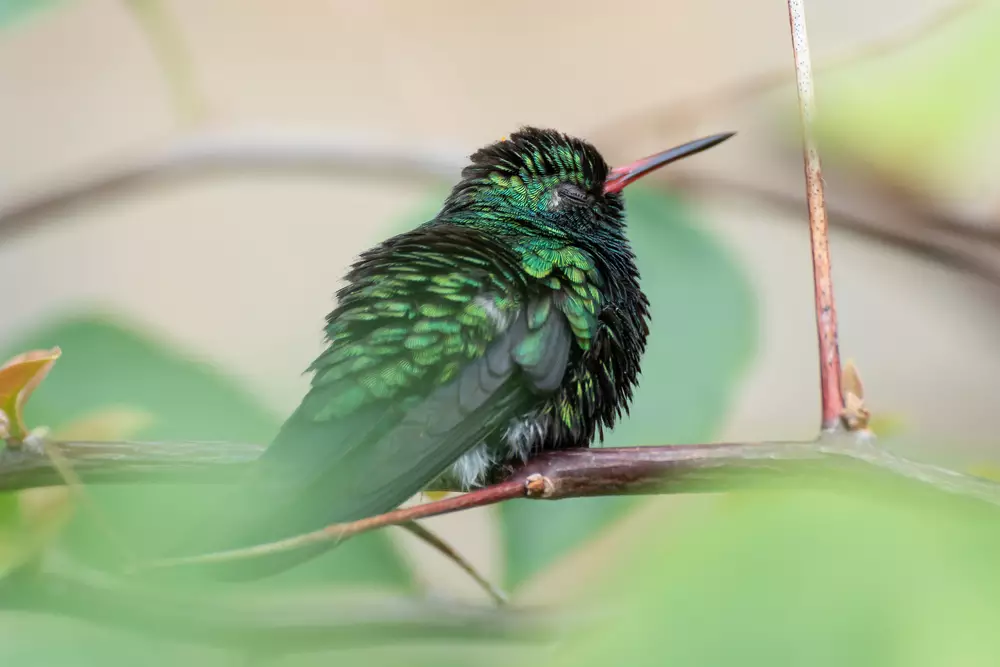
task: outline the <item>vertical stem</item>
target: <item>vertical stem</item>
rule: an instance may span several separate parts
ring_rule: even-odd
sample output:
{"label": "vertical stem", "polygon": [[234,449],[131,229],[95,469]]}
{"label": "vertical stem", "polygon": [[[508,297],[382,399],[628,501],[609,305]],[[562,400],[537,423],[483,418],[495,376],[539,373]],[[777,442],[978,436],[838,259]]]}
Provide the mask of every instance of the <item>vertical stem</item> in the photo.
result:
{"label": "vertical stem", "polygon": [[828,238],[828,224],[820,159],[812,129],[815,103],[803,0],[788,0],[789,13],[804,149],[804,166],[810,225],[816,312],[820,358],[820,375],[822,406],[822,429],[835,431],[839,426],[843,405],[836,310],[834,299]]}

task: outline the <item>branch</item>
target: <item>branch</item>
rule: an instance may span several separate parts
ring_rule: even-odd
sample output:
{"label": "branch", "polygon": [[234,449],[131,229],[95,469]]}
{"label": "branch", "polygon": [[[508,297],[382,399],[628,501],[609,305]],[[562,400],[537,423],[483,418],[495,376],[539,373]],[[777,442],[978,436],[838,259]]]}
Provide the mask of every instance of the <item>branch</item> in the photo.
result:
{"label": "branch", "polygon": [[0,580],[0,609],[60,615],[172,640],[216,646],[260,650],[271,653],[288,653],[407,640],[510,640],[528,642],[551,641],[555,616],[536,608],[501,609],[454,602],[440,603],[403,598],[358,599],[331,595],[328,591],[288,594],[272,591],[263,594],[229,593],[186,594],[139,588],[110,577],[91,575],[70,577],[48,573],[38,576],[23,573]]}
{"label": "branch", "polygon": [[[546,499],[561,497],[645,493],[632,477],[645,478],[656,472],[667,475],[652,493],[677,493],[691,491],[721,492],[733,489],[737,478],[769,483],[781,480],[789,474],[818,473],[838,468],[833,463],[851,459],[853,468],[864,467],[921,482],[946,492],[966,495],[1000,505],[1000,486],[990,481],[892,456],[884,447],[875,448],[864,436],[852,434],[825,434],[818,441],[803,443],[774,442],[674,445],[553,451],[537,456],[510,478],[516,482],[535,472],[558,482],[557,490],[543,494]],[[235,481],[266,448],[260,444],[197,442],[150,443],[134,442],[53,442],[48,444],[72,467],[83,483],[215,483]],[[7,491],[64,484],[62,479],[40,445],[31,444],[19,449],[0,449],[0,490]],[[470,494],[408,508],[415,509],[443,503],[468,503]],[[577,492],[569,493],[566,485],[575,480]],[[630,480],[621,488],[617,487],[625,475]],[[509,497],[524,495],[518,490]],[[609,485],[602,493],[600,485]]]}
{"label": "branch", "polygon": [[270,128],[250,128],[243,130],[210,130],[183,137],[160,150],[143,151],[140,155],[121,158],[108,164],[90,166],[85,172],[72,174],[36,192],[10,198],[0,206],[0,235],[16,233],[57,218],[55,214],[82,201],[124,191],[150,181],[196,176],[215,170],[310,170],[321,169],[343,173],[348,178],[369,177],[421,179],[439,182],[456,178],[466,161],[462,152],[427,148],[402,149],[389,143],[360,140],[354,136],[343,136],[324,131],[316,132]]}
{"label": "branch", "polygon": [[[594,135],[611,141],[622,128],[634,132],[646,128],[654,132],[681,129],[688,130],[711,114],[722,112],[781,88],[789,83],[788,70],[783,67],[741,79],[733,84],[716,88],[707,93],[661,107],[649,109],[620,118],[595,130]],[[820,63],[818,69],[825,71],[844,68],[892,54],[930,35],[985,4],[983,0],[959,0],[930,13],[926,18],[910,28],[894,33],[883,39],[868,42]]]}
{"label": "branch", "polygon": [[[43,188],[8,200],[0,209],[0,239],[60,218],[54,214],[91,198],[105,196],[155,181],[192,177],[213,170],[327,170],[351,177],[366,176],[390,177],[440,182],[457,174],[464,162],[457,151],[402,150],[375,142],[365,143],[324,132],[254,129],[242,131],[207,132],[186,137],[162,151],[89,169],[85,175],[72,176]],[[922,202],[901,201],[902,192],[885,192],[879,202],[893,206],[892,210],[871,211],[854,206],[854,196],[831,215],[831,222],[907,251],[942,261],[947,265],[976,275],[1000,285],[1000,274],[995,257],[986,256],[999,240],[994,232],[975,220],[959,220]],[[798,197],[784,189],[747,182],[742,174],[739,179],[678,166],[671,174],[653,183],[688,189],[731,191],[784,206],[800,206]],[[885,198],[896,194],[891,202]]]}
{"label": "branch", "polygon": [[[1000,284],[1000,269],[995,250],[1000,240],[1000,232],[985,221],[940,210],[936,204],[917,191],[899,187],[874,171],[864,172],[865,166],[856,162],[850,165],[852,184],[834,183],[842,194],[835,202],[840,204],[840,210],[831,211],[831,224],[848,228],[910,252],[914,252],[983,278],[994,284]],[[787,68],[780,68],[714,88],[708,92],[616,119],[592,132],[601,142],[614,145],[644,137],[643,143],[660,143],[664,133],[685,133],[706,118],[759,98],[790,83]],[[930,13],[916,24],[881,39],[866,43],[817,64],[817,70],[828,71],[889,55],[941,30],[985,4],[982,0],[959,0]],[[741,170],[738,176],[721,175],[718,171],[687,170],[683,166],[661,176],[652,183],[671,184],[683,190],[710,187],[729,194],[735,192],[787,206],[801,206],[797,193],[753,180],[754,176]]]}
{"label": "branch", "polygon": [[840,427],[844,403],[840,387],[841,372],[838,343],[837,318],[833,292],[823,180],[819,153],[812,130],[815,103],[803,0],[788,0],[788,4],[800,114],[803,132],[805,175],[810,227],[817,327],[819,336],[821,398],[822,406],[822,429],[833,430]]}
{"label": "branch", "polygon": [[349,523],[331,525],[318,531],[248,548],[152,562],[143,569],[200,565],[253,558],[301,548],[320,542],[341,541],[364,532],[518,498],[541,500],[618,495],[723,492],[739,489],[784,486],[814,488],[818,482],[854,481],[869,482],[891,482],[913,490],[934,490],[1000,508],[1000,485],[987,480],[969,476],[946,469],[899,458],[876,446],[868,433],[825,432],[817,441],[808,443],[740,443],[567,450],[543,453],[534,458],[505,481],[455,497],[404,508]]}
{"label": "branch", "polygon": [[[18,490],[27,488],[68,484],[80,493],[83,483],[152,481],[218,482],[236,479],[264,450],[263,446],[228,443],[168,443],[90,442],[47,442],[38,438],[29,438],[18,448],[0,448],[0,491]],[[480,573],[445,541],[426,528],[415,524],[402,526],[459,566],[499,605],[507,602],[505,594]],[[112,539],[120,541],[98,512],[99,522]],[[131,570],[136,566],[135,558],[129,558]]]}
{"label": "branch", "polygon": [[[264,450],[265,446],[239,443],[186,443],[88,442],[44,442],[86,483],[168,482],[172,481],[195,482],[217,482],[235,480]],[[59,472],[48,458],[43,442],[27,442],[20,448],[0,447],[0,491],[7,491],[64,484]]]}
{"label": "branch", "polygon": [[[155,180],[199,175],[205,169],[324,169],[352,176],[360,174],[432,180],[453,178],[465,163],[460,150],[411,149],[327,133],[252,128],[241,131],[212,131],[183,137],[167,148],[92,167],[7,200],[0,208],[0,238],[57,218],[52,214],[90,198],[96,198]],[[980,238],[994,243],[1000,240],[995,231],[974,221],[956,220],[954,216],[935,213],[928,216],[925,202],[919,211],[906,211],[909,224],[886,229],[884,212],[867,217],[836,215],[832,221],[908,250],[931,256],[944,256],[948,264],[980,275],[995,283],[1000,282],[995,267],[966,252],[953,251],[953,243]],[[704,117],[760,96],[789,82],[787,67],[746,78],[681,101],[620,118],[590,133],[602,142],[621,143],[621,130],[656,132],[681,129]],[[982,0],[959,0],[928,15],[912,27],[865,44],[819,64],[821,70],[835,69],[893,53],[944,27],[984,4]],[[702,184],[700,172],[688,172],[681,164],[665,179],[683,186]],[[731,184],[752,196],[784,199],[784,193],[774,193],[740,182]],[[935,229],[951,232],[950,238],[924,238]]]}
{"label": "branch", "polygon": [[467,560],[445,540],[425,527],[415,522],[405,522],[400,526],[436,550],[454,563],[461,569],[484,591],[488,594],[495,604],[504,605],[508,603],[507,595],[482,574]]}
{"label": "branch", "polygon": [[[310,597],[272,593],[260,598],[214,593],[199,597],[144,590],[111,578],[83,579],[46,574],[37,578],[13,576],[0,580],[0,609],[53,613],[178,640],[220,646],[259,647],[273,652],[312,650],[396,639],[510,639],[524,641],[546,641],[553,626],[551,617],[523,609],[494,610],[473,605],[436,605],[408,600],[384,600],[371,603],[332,601],[325,595]],[[825,434],[812,443],[750,443],[568,450],[543,454],[533,459],[504,483],[455,497],[320,531],[323,539],[344,539],[346,535],[514,498],[545,500],[606,495],[732,491],[736,489],[787,487],[811,488],[838,480],[864,482],[866,491],[878,488],[870,482],[896,482],[908,489],[942,492],[989,507],[1000,507],[1000,484],[899,458],[854,433]],[[63,455],[88,464],[77,471],[88,481],[159,480],[194,474],[197,480],[231,468],[241,469],[263,449],[250,445],[102,443],[63,443],[56,443]],[[47,463],[40,460],[29,467],[37,472]],[[935,492],[930,497],[936,504],[942,495]],[[49,481],[59,481],[53,470]]]}
{"label": "branch", "polygon": [[40,439],[37,434],[20,443],[22,449],[26,446],[38,447],[46,458],[50,460],[53,468],[76,501],[85,507],[110,544],[114,546],[116,552],[127,565],[132,567],[137,557],[130,545],[121,537],[102,511],[95,503],[70,463],[60,454],[59,450],[50,443]]}
{"label": "branch", "polygon": [[[835,205],[829,208],[831,223],[835,226],[941,264],[946,267],[971,274],[995,287],[1000,287],[1000,254],[981,232],[973,232],[972,227],[963,223],[937,224],[945,217],[926,211],[914,211],[911,217],[900,216],[900,211],[881,211],[869,216],[852,208]],[[685,191],[701,194],[724,193],[728,195],[739,194],[793,213],[800,212],[802,204],[802,196],[786,188],[770,187],[745,178],[733,178],[707,173],[687,173],[672,179],[673,183]]]}

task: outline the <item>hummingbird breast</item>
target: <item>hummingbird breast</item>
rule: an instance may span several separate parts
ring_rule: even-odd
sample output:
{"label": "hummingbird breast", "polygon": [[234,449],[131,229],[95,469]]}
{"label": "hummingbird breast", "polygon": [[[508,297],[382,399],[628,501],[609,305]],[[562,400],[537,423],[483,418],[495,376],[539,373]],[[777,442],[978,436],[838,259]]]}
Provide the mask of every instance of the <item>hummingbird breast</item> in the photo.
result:
{"label": "hummingbird breast", "polygon": [[594,323],[586,329],[575,321],[577,314],[562,288],[550,295],[556,306],[554,316],[560,319],[573,342],[559,382],[552,391],[535,394],[507,424],[498,426],[478,445],[467,452],[448,469],[439,481],[451,488],[467,489],[502,480],[519,464],[542,451],[593,446],[595,439],[603,440],[605,428],[610,430],[627,410],[636,387],[649,330],[648,300],[639,287],[637,270],[630,256],[616,264],[601,262],[608,278],[602,281],[600,306],[595,308]]}

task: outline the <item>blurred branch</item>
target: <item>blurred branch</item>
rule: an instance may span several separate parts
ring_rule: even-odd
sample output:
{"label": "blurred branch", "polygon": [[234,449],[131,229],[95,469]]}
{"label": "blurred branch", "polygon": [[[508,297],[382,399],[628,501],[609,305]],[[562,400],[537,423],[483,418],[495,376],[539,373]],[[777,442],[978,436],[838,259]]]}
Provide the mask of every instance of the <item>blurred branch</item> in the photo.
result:
{"label": "blurred branch", "polygon": [[86,173],[69,177],[41,191],[15,198],[0,205],[0,238],[36,226],[86,199],[106,197],[153,181],[162,182],[171,178],[191,178],[216,171],[258,170],[263,171],[328,170],[350,177],[383,177],[442,182],[457,175],[466,162],[462,152],[436,149],[402,148],[396,145],[339,136],[326,132],[291,131],[261,128],[229,131],[209,131],[182,138],[161,151],[144,151],[141,155],[88,169]]}
{"label": "blurred branch", "polygon": [[[949,224],[936,225],[934,221],[946,217],[931,210],[920,211],[911,209],[898,210],[904,202],[896,200],[897,210],[883,211],[881,215],[866,215],[850,202],[850,208],[828,204],[830,225],[851,231],[871,239],[934,261],[953,269],[971,274],[996,287],[1000,287],[1000,253],[995,245],[988,245],[992,231],[953,221]],[[737,195],[754,199],[796,214],[800,211],[804,201],[800,192],[777,186],[773,187],[743,178],[732,178],[717,174],[701,173],[687,173],[673,176],[671,182],[678,188],[694,193]],[[912,217],[906,215],[907,210],[912,211]]]}
{"label": "blurred branch", "polygon": [[[210,132],[183,138],[163,150],[148,152],[74,174],[32,193],[28,192],[0,204],[0,236],[14,234],[40,223],[86,199],[103,197],[154,181],[197,176],[206,172],[234,170],[328,170],[354,176],[397,177],[438,181],[456,176],[465,162],[462,150],[406,149],[390,144],[332,135],[328,132],[294,132],[252,129],[232,132]],[[994,279],[999,272],[983,268],[981,259],[972,260],[976,267],[962,264],[967,252],[952,252],[951,246],[966,240],[1000,242],[1000,232],[981,225],[967,223],[914,202],[902,212],[913,218],[911,227],[924,226],[953,232],[944,239],[932,229],[913,231],[882,225],[883,211],[866,216],[832,216],[833,225],[844,219],[848,227],[912,251],[948,255],[951,265]],[[592,133],[598,140],[611,141],[619,130],[660,132],[681,130],[714,113],[792,82],[786,68],[780,68],[672,105],[616,120]],[[911,28],[853,50],[819,65],[820,70],[836,68],[884,55],[903,48],[982,5],[982,0],[964,0],[948,5]],[[673,170],[671,180],[701,179],[697,174],[689,175],[682,164]],[[742,188],[746,194],[772,197],[759,186]],[[142,7],[150,0],[126,0]]]}
{"label": "blurred branch", "polygon": [[[897,480],[1000,507],[1000,485],[984,479],[896,457],[884,449],[875,447],[864,433],[826,434],[814,443],[744,443],[585,449],[545,453],[533,459],[501,484],[348,524],[335,526],[287,541],[246,550],[258,556],[259,550],[297,548],[307,542],[343,538],[369,530],[516,498],[553,499],[612,495],[717,492],[784,484],[799,485],[828,473],[863,480]],[[84,483],[151,482],[233,482],[265,449],[259,445],[223,443],[50,442]],[[62,484],[61,476],[39,446],[0,450],[0,490],[10,490]],[[231,553],[212,557],[231,558]]]}
{"label": "blurred branch", "polygon": [[133,566],[136,558],[134,551],[124,538],[117,531],[101,509],[96,505],[71,464],[63,457],[58,449],[51,443],[42,439],[35,435],[26,442],[21,444],[22,449],[26,446],[36,446],[40,448],[45,457],[50,460],[53,468],[68,489],[73,498],[86,509],[104,535],[108,542],[115,547],[115,551],[129,567]]}
{"label": "blurred branch", "polygon": [[[197,596],[143,589],[114,578],[70,578],[48,573],[23,573],[0,579],[0,609],[56,614],[188,642],[285,652],[408,639],[444,639],[545,641],[554,628],[553,618],[523,609],[494,610],[480,606],[455,604],[440,605],[404,599],[360,603],[323,596],[288,595],[270,591],[258,597],[215,592]],[[500,484],[432,503],[407,508],[359,522],[331,527],[308,539],[339,539],[368,530],[516,498],[545,500],[610,495],[731,491],[737,489],[786,487],[814,489],[838,480],[860,483],[867,492],[888,481],[913,490],[939,492],[989,507],[1000,507],[1000,485],[933,466],[907,461],[874,446],[869,438],[855,433],[828,433],[811,443],[749,443],[569,450],[540,454]],[[84,481],[161,480],[160,472],[191,473],[243,469],[263,448],[248,445],[101,443],[54,443],[65,458],[87,463],[78,470]],[[36,457],[30,468],[37,470],[50,464],[41,453],[25,447],[14,465],[23,471],[25,458]],[[8,449],[0,460],[0,479],[6,480],[12,460]],[[937,506],[942,496],[934,492],[927,497]],[[49,480],[59,481],[54,470]]]}
{"label": "blurred branch", "polygon": [[[212,173],[244,170],[277,171],[310,170],[329,171],[349,177],[386,177],[442,184],[458,173],[465,162],[460,151],[405,149],[382,143],[336,137],[327,132],[247,131],[209,132],[183,139],[170,148],[96,169],[33,194],[9,200],[0,205],[0,239],[57,219],[57,215],[88,199],[99,199],[155,182],[160,183]],[[851,198],[840,197],[831,204],[830,222],[909,252],[915,252],[1000,285],[1000,233],[972,222],[958,221],[923,202],[912,201],[902,193],[867,193],[861,197],[852,192]],[[737,177],[688,169],[679,164],[661,184],[671,184],[675,187],[736,193],[795,210],[802,205],[801,195],[778,184],[773,185],[747,180],[755,175],[742,173]],[[874,198],[872,206],[857,203]],[[865,179],[869,186],[878,178]]]}
{"label": "blurred branch", "polygon": [[[524,496],[523,481],[534,472],[551,478],[556,487],[544,494],[544,499],[584,496],[702,492],[720,492],[742,487],[745,479],[753,484],[793,481],[803,473],[843,472],[847,461],[849,470],[875,472],[919,482],[945,492],[967,496],[1000,506],[1000,484],[987,480],[896,457],[883,448],[872,445],[867,434],[826,434],[816,441],[803,443],[735,443],[647,446],[627,448],[597,448],[543,453],[512,473],[508,481],[519,487],[510,497]],[[223,483],[236,481],[266,448],[261,445],[234,443],[49,442],[84,483]],[[63,484],[58,471],[39,446],[0,449],[0,490],[6,491]],[[458,510],[477,491],[411,508],[438,506],[441,502]]]}
{"label": "blurred branch", "polygon": [[537,642],[550,640],[555,629],[555,616],[532,609],[499,609],[455,602],[441,603],[403,598],[354,599],[324,591],[289,594],[270,590],[262,594],[213,592],[198,595],[140,588],[113,578],[88,574],[68,576],[46,573],[22,572],[0,580],[0,606],[2,610],[54,614],[172,640],[223,647],[258,650],[276,654],[358,646],[404,640],[428,641],[495,640]]}
{"label": "blurred branch", "polygon": [[[842,226],[907,250],[920,253],[1000,285],[1000,231],[993,220],[964,219],[940,210],[923,193],[891,183],[881,174],[854,160],[849,167],[853,180],[839,199],[852,211],[840,210],[830,217],[831,224]],[[664,141],[663,134],[688,133],[707,118],[761,97],[793,82],[793,78],[784,67],[712,89],[706,93],[620,118],[600,127],[592,133],[599,141],[621,144],[623,136],[644,136],[654,145]],[[815,69],[827,71],[889,55],[941,30],[985,4],[982,0],[961,0],[934,11],[910,28],[899,31],[884,39],[876,40],[819,63]],[[660,178],[661,182],[669,181],[681,187],[706,183],[723,191],[732,188],[744,194],[780,202],[784,205],[799,204],[786,193],[774,191],[770,184],[737,182],[733,178],[706,174],[679,168]],[[877,206],[884,210],[858,213],[856,203],[861,200],[871,200],[869,208]]]}
{"label": "blurred branch", "polygon": [[124,0],[124,3],[144,33],[169,87],[175,110],[183,124],[194,124],[205,116],[205,101],[197,83],[194,67],[177,24],[170,15],[168,9],[161,0]]}
{"label": "blurred branch", "polygon": [[[265,446],[234,443],[178,443],[90,442],[53,442],[47,444],[76,474],[85,483],[98,483],[179,481],[190,482],[222,482],[235,480],[263,451]],[[0,448],[0,491],[59,485],[63,482],[58,470],[49,459],[41,443],[29,442],[18,448]]]}
{"label": "blurred branch", "polygon": [[[904,486],[938,491],[1000,508],[1000,484],[938,467],[902,459],[872,444],[870,434],[863,433],[826,433],[817,441],[805,443],[742,443],[582,449],[543,453],[516,471],[504,482],[457,496],[402,509],[351,523],[334,525],[307,535],[244,550],[152,563],[148,567],[165,567],[253,557],[328,540],[340,540],[366,531],[519,498],[547,500],[614,495],[722,492],[748,488],[769,488],[775,485],[812,488],[824,477],[869,482],[901,482]],[[228,460],[240,469],[261,449],[237,444],[219,452],[210,445],[186,443],[173,446],[153,445],[156,456],[142,455],[143,445],[134,443],[107,443],[119,457],[76,457],[91,464],[77,471],[83,479],[95,481],[160,480],[159,464],[177,480],[177,473],[198,473],[198,460],[211,474],[225,468]],[[0,460],[0,488],[14,488],[4,464]],[[59,443],[64,456],[79,444],[88,451],[94,443]],[[22,484],[31,479],[16,473],[13,480]],[[32,468],[39,469],[49,464],[39,459]],[[128,454],[138,454],[138,462],[131,462]]]}
{"label": "blurred branch", "polygon": [[[664,107],[650,109],[617,120],[595,131],[595,136],[606,138],[623,126],[635,131],[645,129],[657,134],[665,130],[678,130],[689,132],[708,115],[723,111],[792,83],[787,68],[783,67],[740,80],[734,84],[717,88],[708,93]],[[883,39],[869,42],[819,64],[818,70],[832,70],[878,58],[898,51],[941,29],[976,8],[984,4],[984,0],[961,0],[941,8],[910,29],[901,31]]]}
{"label": "blurred branch", "polygon": [[433,548],[454,563],[475,581],[477,585],[486,592],[497,605],[504,605],[508,603],[507,595],[484,576],[467,560],[445,540],[425,527],[415,522],[405,522],[400,526]]}
{"label": "blurred branch", "polygon": [[[118,442],[48,442],[38,438],[30,438],[16,448],[0,448],[0,491],[68,484],[78,494],[84,493],[83,483],[134,482],[218,482],[234,481],[265,450],[263,446],[233,443],[140,443]],[[413,524],[402,526],[459,566],[498,604],[506,603],[506,595],[494,585],[440,537],[424,527]],[[97,508],[93,508],[102,526],[117,543],[121,542]],[[134,556],[129,555],[129,568],[136,566]],[[121,544],[127,554],[129,549]]]}

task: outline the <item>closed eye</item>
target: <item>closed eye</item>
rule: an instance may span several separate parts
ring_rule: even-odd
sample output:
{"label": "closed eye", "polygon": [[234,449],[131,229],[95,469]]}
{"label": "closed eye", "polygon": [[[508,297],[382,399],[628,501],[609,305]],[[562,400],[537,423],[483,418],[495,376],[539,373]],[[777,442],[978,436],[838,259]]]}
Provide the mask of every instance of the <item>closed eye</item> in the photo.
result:
{"label": "closed eye", "polygon": [[557,198],[559,205],[574,204],[584,204],[588,202],[588,197],[587,193],[577,186],[569,183],[564,183],[557,187],[555,200]]}

